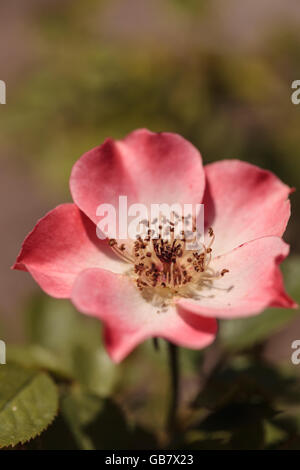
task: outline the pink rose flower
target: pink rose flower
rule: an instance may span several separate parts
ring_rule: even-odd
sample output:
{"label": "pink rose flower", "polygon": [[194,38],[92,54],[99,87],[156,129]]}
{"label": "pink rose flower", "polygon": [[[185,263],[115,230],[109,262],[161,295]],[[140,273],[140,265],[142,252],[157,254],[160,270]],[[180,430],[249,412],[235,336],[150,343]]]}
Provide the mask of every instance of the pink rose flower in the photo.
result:
{"label": "pink rose flower", "polygon": [[[203,348],[214,340],[217,330],[217,318],[234,318],[256,315],[268,307],[297,307],[285,291],[279,265],[289,253],[289,247],[282,239],[290,214],[289,188],[270,172],[239,160],[225,160],[203,166],[199,151],[179,135],[170,133],[153,133],[147,130],[136,130],[120,141],[108,139],[100,146],[84,154],[74,165],[70,180],[70,188],[74,203],[62,204],[45,215],[26,238],[13,268],[28,271],[46,293],[57,298],[69,298],[79,311],[102,320],[104,327],[104,339],[107,350],[113,360],[119,363],[140,343],[150,337],[162,337],[178,345],[195,349]],[[119,195],[127,195],[129,203],[204,203],[206,232],[204,246],[201,254],[181,249],[176,243],[174,249],[162,239],[160,247],[152,241],[100,240],[96,234],[96,226],[99,220],[95,213],[100,203],[110,203],[117,208]]]}

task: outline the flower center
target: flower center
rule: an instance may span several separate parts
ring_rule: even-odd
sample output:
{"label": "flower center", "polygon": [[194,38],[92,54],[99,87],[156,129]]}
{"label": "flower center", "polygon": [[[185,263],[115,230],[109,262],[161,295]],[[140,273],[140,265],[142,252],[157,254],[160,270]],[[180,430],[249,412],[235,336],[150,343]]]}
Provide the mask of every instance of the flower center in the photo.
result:
{"label": "flower center", "polygon": [[[145,298],[149,300],[157,299],[160,306],[167,305],[174,296],[187,297],[199,297],[199,291],[206,287],[211,287],[214,280],[223,276],[229,269],[223,269],[219,272],[214,271],[210,266],[212,255],[212,247],[215,237],[212,227],[208,228],[209,242],[206,246],[204,242],[198,250],[187,249],[187,241],[191,242],[190,234],[195,232],[189,232],[189,239],[186,231],[182,230],[179,238],[175,238],[174,231],[177,222],[164,220],[164,224],[159,226],[159,236],[153,239],[153,230],[150,230],[148,221],[143,221],[146,227],[146,235],[143,239],[140,235],[134,242],[121,243],[114,239],[109,239],[109,244],[115,253],[121,258],[132,265],[132,269],[128,272]],[[193,219],[193,231],[197,225]],[[182,217],[183,226],[186,220]],[[166,238],[165,233],[171,235]]]}

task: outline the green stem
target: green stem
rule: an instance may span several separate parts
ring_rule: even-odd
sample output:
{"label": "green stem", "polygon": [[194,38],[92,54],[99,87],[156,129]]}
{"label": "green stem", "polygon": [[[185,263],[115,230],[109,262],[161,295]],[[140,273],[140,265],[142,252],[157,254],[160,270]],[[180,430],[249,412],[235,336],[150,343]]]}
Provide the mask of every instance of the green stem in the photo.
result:
{"label": "green stem", "polygon": [[173,344],[168,342],[168,347],[169,361],[171,384],[171,396],[167,420],[167,431],[171,434],[173,434],[177,427],[177,412],[179,400],[179,371],[178,352],[178,348]]}
{"label": "green stem", "polygon": [[154,349],[157,351],[159,351],[159,345],[158,338],[156,337],[154,337],[153,340]]}

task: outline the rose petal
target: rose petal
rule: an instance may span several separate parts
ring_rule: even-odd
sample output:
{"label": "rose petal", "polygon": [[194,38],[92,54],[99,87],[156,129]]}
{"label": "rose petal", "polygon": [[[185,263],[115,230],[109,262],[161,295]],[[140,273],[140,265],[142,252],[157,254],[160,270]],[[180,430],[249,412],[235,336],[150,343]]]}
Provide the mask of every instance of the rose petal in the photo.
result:
{"label": "rose petal", "polygon": [[216,237],[213,247],[213,254],[217,255],[227,252],[245,242],[264,236],[283,236],[290,214],[290,203],[287,197],[292,190],[284,184],[272,173],[245,162],[234,160],[225,160],[214,163],[205,166],[206,182],[206,188],[204,198],[204,205],[206,226],[212,225]]}
{"label": "rose petal", "polygon": [[[146,205],[158,203],[178,204],[201,203],[205,183],[201,157],[197,149],[191,144],[179,135],[170,133],[155,133],[142,129],[131,133],[124,140],[116,141],[108,139],[100,146],[84,154],[74,165],[70,180],[70,186],[73,199],[80,209],[97,224],[100,218],[96,216],[97,207],[101,204],[112,204],[118,212],[120,194],[128,197],[128,205],[135,203],[142,203]],[[126,238],[121,236],[115,238]]]}
{"label": "rose petal", "polygon": [[231,318],[248,316],[257,314],[269,307],[281,307],[292,308],[297,306],[285,292],[281,273],[278,266],[288,254],[290,248],[278,237],[264,237],[245,244],[224,255],[218,257],[211,262],[212,268],[219,272],[227,268],[229,272],[219,279],[214,281],[212,287],[199,291],[200,296],[199,300],[188,299],[180,299],[177,304],[180,312],[182,308],[192,312],[218,318]]}
{"label": "rose petal", "polygon": [[21,251],[13,268],[28,271],[45,292],[55,297],[65,298],[69,297],[72,286],[78,273],[89,267],[105,267],[115,272],[123,272],[128,269],[128,265],[115,256],[106,241],[99,240],[96,235],[96,226],[73,204],[63,204],[48,213],[38,222],[33,230],[25,239]]}
{"label": "rose petal", "polygon": [[101,269],[89,269],[79,275],[74,285],[72,296],[72,300],[77,309],[82,312],[100,319],[105,323],[105,341],[108,352],[114,361],[119,362],[125,357],[140,343],[149,337],[162,337],[179,345],[197,349],[201,349],[212,342],[216,333],[217,325],[215,320],[191,314],[185,311],[179,314],[173,306],[166,311],[158,313],[158,309],[146,300],[129,277],[112,273]]}

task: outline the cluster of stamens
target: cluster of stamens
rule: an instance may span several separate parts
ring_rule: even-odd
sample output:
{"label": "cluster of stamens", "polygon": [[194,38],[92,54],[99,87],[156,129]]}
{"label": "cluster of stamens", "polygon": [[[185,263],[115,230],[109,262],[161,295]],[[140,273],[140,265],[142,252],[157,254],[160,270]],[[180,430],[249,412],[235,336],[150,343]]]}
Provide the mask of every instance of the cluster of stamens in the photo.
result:
{"label": "cluster of stamens", "polygon": [[[192,231],[181,230],[176,238],[174,234],[176,226],[179,222],[179,216],[174,213],[174,220],[170,221],[164,217],[160,221],[158,236],[154,236],[155,231],[151,229],[148,220],[141,221],[145,228],[144,236],[139,235],[136,240],[123,243],[119,243],[114,239],[109,239],[109,244],[115,253],[125,261],[132,264],[133,268],[129,272],[135,281],[137,286],[144,294],[166,298],[171,298],[175,295],[190,297],[206,286],[211,286],[213,280],[221,277],[229,271],[225,269],[217,273],[209,266],[212,256],[212,247],[215,237],[212,227],[208,229],[209,241],[207,246],[203,243],[200,250],[186,249],[187,242],[191,242],[191,233],[195,238],[196,226],[195,220],[192,219]],[[190,221],[182,217],[182,227]],[[156,224],[158,219],[154,219],[151,224]]]}

